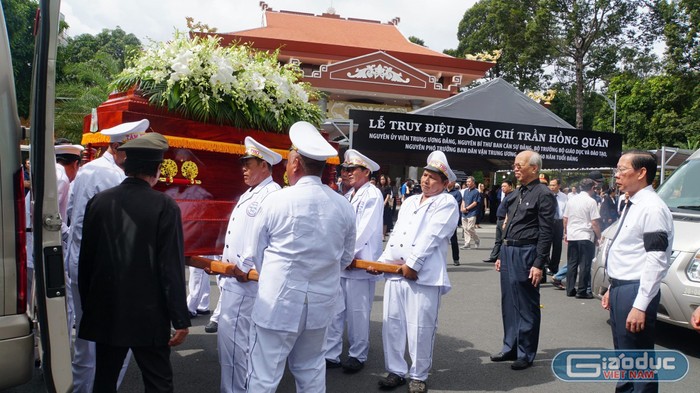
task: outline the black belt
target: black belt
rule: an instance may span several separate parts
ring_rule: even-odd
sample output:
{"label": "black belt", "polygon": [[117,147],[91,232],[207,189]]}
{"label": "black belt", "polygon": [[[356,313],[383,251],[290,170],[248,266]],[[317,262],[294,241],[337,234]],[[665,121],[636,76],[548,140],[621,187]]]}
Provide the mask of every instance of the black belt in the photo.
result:
{"label": "black belt", "polygon": [[536,239],[526,240],[522,240],[504,239],[503,242],[504,245],[511,246],[519,247],[529,245],[533,245],[537,244],[538,241]]}
{"label": "black belt", "polygon": [[626,285],[639,284],[641,280],[622,280],[614,279],[610,278],[612,287],[617,287]]}

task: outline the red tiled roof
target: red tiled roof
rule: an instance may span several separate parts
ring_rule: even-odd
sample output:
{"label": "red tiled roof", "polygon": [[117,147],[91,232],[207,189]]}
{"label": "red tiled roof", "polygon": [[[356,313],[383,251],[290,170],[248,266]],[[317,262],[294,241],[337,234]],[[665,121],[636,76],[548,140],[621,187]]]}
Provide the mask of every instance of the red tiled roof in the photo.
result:
{"label": "red tiled roof", "polygon": [[349,47],[407,53],[452,58],[447,55],[413,43],[404,37],[395,25],[366,20],[341,18],[337,15],[325,14],[318,16],[310,14],[280,11],[265,11],[266,23],[265,27],[229,33],[249,37],[275,39],[321,44],[339,45]]}

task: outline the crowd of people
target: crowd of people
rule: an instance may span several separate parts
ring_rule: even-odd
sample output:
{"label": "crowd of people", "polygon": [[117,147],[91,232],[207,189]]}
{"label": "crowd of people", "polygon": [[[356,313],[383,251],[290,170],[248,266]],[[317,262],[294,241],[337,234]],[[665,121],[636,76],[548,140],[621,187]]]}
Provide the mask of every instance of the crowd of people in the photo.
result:
{"label": "crowd of people", "polygon": [[[337,191],[320,182],[326,160],[338,154],[311,123],[297,122],[290,129],[291,144],[285,166],[289,187],[281,187],[272,178],[272,166],[282,163],[282,155],[247,136],[240,166],[247,189],[230,214],[220,261],[234,267],[216,281],[222,293],[207,331],[217,333],[222,392],[275,392],[287,364],[300,392],[324,392],[326,369],[341,368],[348,373],[360,372],[368,358],[371,314],[377,280],[384,279],[382,341],[387,375],[378,380],[379,388],[392,389],[408,384],[409,393],[427,392],[441,299],[451,288],[446,263],[450,249],[454,265],[460,266],[459,249],[480,248],[481,241],[476,229],[489,212],[496,222],[496,242],[486,262],[493,263],[500,276],[503,346],[489,358],[494,362],[512,361],[513,371],[531,367],[537,354],[540,328],[540,286],[551,273],[553,284],[575,298],[591,298],[590,265],[603,229],[620,219],[605,255],[605,268],[612,282],[601,303],[610,312],[614,349],[653,349],[660,282],[668,268],[674,230],[669,210],[650,188],[656,172],[656,156],[646,151],[623,152],[613,176],[623,198],[604,185],[603,176],[596,170],[566,192],[559,179],[542,174],[542,158],[536,151],[520,151],[513,163],[514,180],[505,180],[490,194],[469,175],[461,188],[444,152],[434,151],[428,156],[419,183],[408,179],[397,191],[386,174],[373,182],[372,174],[381,169],[377,162],[353,148],[344,154]],[[173,371],[169,360],[170,348],[186,341],[192,317],[210,312],[202,294],[212,270],[190,271],[190,293],[187,297],[181,213],[171,196],[153,190],[169,142],[160,134],[149,132],[147,119],[101,131],[111,139],[105,155],[79,168],[82,146],[57,141],[56,154],[60,212],[66,223],[63,232],[69,305],[77,333],[73,348],[74,392],[116,392],[132,355],[141,369],[146,391],[173,391]],[[656,381],[620,383],[620,392],[655,387]],[[568,244],[567,263],[560,268],[563,242]],[[356,269],[354,261],[370,261],[369,267]],[[700,330],[700,310],[690,323]]]}

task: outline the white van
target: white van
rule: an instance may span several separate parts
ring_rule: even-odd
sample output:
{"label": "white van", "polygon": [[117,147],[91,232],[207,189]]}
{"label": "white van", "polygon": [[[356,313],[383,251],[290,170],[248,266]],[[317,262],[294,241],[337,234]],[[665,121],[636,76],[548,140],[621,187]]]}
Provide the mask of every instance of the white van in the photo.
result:
{"label": "white van", "polygon": [[[31,132],[32,191],[35,201],[35,211],[31,226],[26,222],[25,215],[23,176],[19,141],[24,129],[20,125],[17,109],[13,71],[4,11],[0,7],[0,226],[0,368],[0,390],[25,383],[32,377],[35,361],[35,342],[38,343],[41,364],[47,390],[51,392],[67,392],[72,390],[72,380],[65,296],[65,289],[56,186],[53,127],[55,70],[55,59],[60,1],[42,0],[36,39],[36,52],[33,64],[34,77],[32,85]],[[27,282],[26,231],[28,227],[34,228],[30,235],[34,237],[36,316],[39,322],[39,330],[35,329],[31,316],[35,309],[27,310],[29,290]]]}

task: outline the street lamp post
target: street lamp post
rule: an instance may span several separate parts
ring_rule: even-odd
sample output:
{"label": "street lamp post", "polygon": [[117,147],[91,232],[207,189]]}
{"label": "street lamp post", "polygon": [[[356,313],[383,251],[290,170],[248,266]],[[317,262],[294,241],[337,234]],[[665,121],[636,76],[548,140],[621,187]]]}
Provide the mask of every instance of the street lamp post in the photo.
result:
{"label": "street lamp post", "polygon": [[615,91],[614,96],[614,101],[609,99],[608,97],[600,93],[598,93],[599,95],[605,99],[609,106],[613,111],[614,112],[613,127],[613,133],[616,133],[616,122],[617,102],[617,94]]}

